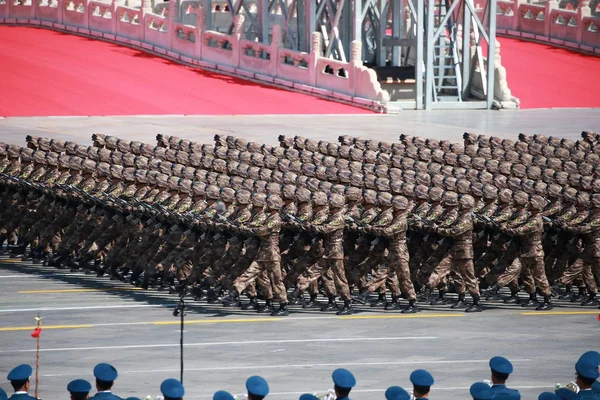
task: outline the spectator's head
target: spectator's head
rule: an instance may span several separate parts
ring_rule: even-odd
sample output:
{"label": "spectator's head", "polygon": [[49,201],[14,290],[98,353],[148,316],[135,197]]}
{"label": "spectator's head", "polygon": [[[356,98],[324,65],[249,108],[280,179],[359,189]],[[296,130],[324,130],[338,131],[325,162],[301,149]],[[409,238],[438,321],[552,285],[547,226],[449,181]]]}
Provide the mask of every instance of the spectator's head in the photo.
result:
{"label": "spectator's head", "polygon": [[412,372],[410,376],[410,380],[413,385],[413,393],[415,398],[427,398],[429,394],[431,387],[434,383],[434,380],[431,374],[425,370],[420,369]]}
{"label": "spectator's head", "polygon": [[332,378],[334,385],[334,389],[337,398],[344,398],[348,397],[351,390],[356,384],[356,380],[353,374],[349,371],[345,369],[340,368],[335,370],[332,374]]}
{"label": "spectator's head", "polygon": [[246,380],[246,387],[248,396],[248,400],[261,400],[267,396],[269,392],[269,387],[267,381],[263,378],[259,376],[252,376]]}
{"label": "spectator's head", "polygon": [[600,375],[598,368],[600,364],[600,354],[594,351],[590,351],[585,353],[580,357],[575,366],[577,379],[576,384],[583,390],[590,389]]}
{"label": "spectator's head", "polygon": [[114,382],[118,376],[117,370],[111,365],[106,363],[101,363],[96,365],[93,372],[96,379],[96,387],[97,391],[109,391],[113,388]]}
{"label": "spectator's head", "polygon": [[470,394],[473,400],[492,400],[494,397],[494,392],[491,387],[487,384],[482,382],[478,382],[473,384],[470,388]]}
{"label": "spectator's head", "polygon": [[91,385],[88,381],[81,379],[71,381],[67,386],[67,390],[70,392],[71,400],[87,400],[89,397],[89,393],[92,389]]}
{"label": "spectator's head", "polygon": [[299,400],[318,400],[320,399],[316,396],[311,394],[302,394],[299,398]]}
{"label": "spectator's head", "polygon": [[491,379],[493,384],[505,384],[505,383],[509,376],[513,371],[513,367],[509,360],[503,357],[497,356],[490,359],[489,364],[491,371]]}
{"label": "spectator's head", "polygon": [[160,390],[165,400],[182,400],[185,393],[184,387],[181,382],[175,379],[170,378],[163,381],[160,386]]}
{"label": "spectator's head", "polygon": [[7,394],[6,393],[3,389],[0,388],[0,400],[7,400],[8,398]]}
{"label": "spectator's head", "polygon": [[229,392],[223,391],[217,391],[213,396],[213,400],[234,400],[234,397]]}
{"label": "spectator's head", "polygon": [[555,393],[560,399],[561,400],[573,400],[577,397],[577,393],[576,393],[572,390],[568,388],[562,388],[556,389]]}
{"label": "spectator's head", "polygon": [[20,391],[25,392],[29,392],[30,380],[33,371],[32,367],[26,364],[23,364],[16,367],[8,373],[7,379],[10,381],[15,393]]}
{"label": "spectator's head", "polygon": [[398,386],[393,386],[388,388],[385,392],[385,396],[386,400],[410,400],[410,395],[407,391],[402,388]]}

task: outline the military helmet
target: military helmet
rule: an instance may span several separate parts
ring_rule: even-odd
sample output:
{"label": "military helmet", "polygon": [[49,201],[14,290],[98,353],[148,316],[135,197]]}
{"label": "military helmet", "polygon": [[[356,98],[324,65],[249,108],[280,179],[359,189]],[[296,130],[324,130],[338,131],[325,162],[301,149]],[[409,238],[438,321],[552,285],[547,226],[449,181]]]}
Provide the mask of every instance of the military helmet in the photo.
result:
{"label": "military helmet", "polygon": [[484,186],[482,183],[478,182],[472,182],[470,186],[470,194],[475,197],[483,197],[483,190]]}
{"label": "military helmet", "polygon": [[416,188],[414,184],[407,183],[403,183],[402,186],[402,194],[407,197],[412,198],[416,197],[415,196],[415,190]]}
{"label": "military helmet", "polygon": [[490,184],[487,184],[483,186],[483,197],[487,200],[493,200],[497,198],[498,194],[498,188]]}
{"label": "military helmet", "polygon": [[343,195],[335,194],[330,194],[328,200],[331,207],[336,208],[340,208],[344,207],[345,203],[345,198]]}
{"label": "military helmet", "polygon": [[326,185],[325,184],[329,185],[329,190],[333,193],[344,195],[346,191],[346,187],[342,185],[336,184],[332,184],[329,182],[322,182],[321,186],[321,190],[323,190],[323,192]]}
{"label": "military helmet", "polygon": [[421,185],[417,185],[419,186],[416,186],[414,191],[415,193],[415,197],[421,200],[429,200],[428,191],[429,193],[429,189],[427,186]]}
{"label": "military helmet", "polygon": [[600,208],[600,194],[598,193],[596,193],[591,196],[591,204],[593,208]]}
{"label": "military helmet", "polygon": [[265,193],[253,192],[252,195],[252,202],[253,206],[258,207],[262,207],[266,206],[266,202],[267,196]]}
{"label": "military helmet", "polygon": [[459,205],[459,195],[455,192],[450,191],[446,191],[443,195],[442,201],[444,205],[448,207],[457,206]]}
{"label": "military helmet", "polygon": [[529,200],[529,196],[526,192],[522,191],[516,191],[513,195],[513,199],[515,203],[515,204],[524,206],[528,204]]}
{"label": "military helmet", "polygon": [[266,202],[267,208],[271,210],[278,210],[282,208],[283,206],[283,201],[279,195],[275,194],[271,194],[267,196]]}
{"label": "military helmet", "polygon": [[470,195],[466,194],[461,194],[463,195],[459,195],[459,199],[458,199],[461,209],[471,209],[474,207],[475,203],[475,199]]}
{"label": "military helmet", "polygon": [[407,198],[403,196],[394,196],[392,200],[392,204],[395,209],[404,210],[408,209],[409,203],[409,202]]}
{"label": "military helmet", "polygon": [[390,193],[384,192],[379,192],[378,195],[377,202],[378,200],[378,205],[382,207],[391,207],[392,205],[392,196]]}
{"label": "military helmet", "polygon": [[327,195],[323,192],[318,191],[320,192],[314,192],[312,195],[312,200],[314,205],[319,206],[324,206],[328,204],[328,202]]}
{"label": "military helmet", "polygon": [[444,193],[443,189],[436,187],[431,187],[433,188],[429,188],[428,195],[430,201],[435,202],[441,201]]}
{"label": "military helmet", "polygon": [[546,206],[546,202],[543,197],[542,197],[538,195],[532,195],[530,199],[530,207],[533,209],[539,210],[543,210]]}
{"label": "military helmet", "polygon": [[376,204],[377,200],[377,192],[374,192],[376,191],[370,189],[366,189],[363,193],[363,202],[366,204]]}
{"label": "military helmet", "polygon": [[512,204],[513,202],[513,194],[511,190],[506,188],[505,188],[498,190],[498,199],[503,203],[508,204]]}
{"label": "military helmet", "polygon": [[363,197],[362,190],[358,188],[354,187],[346,187],[345,190],[345,195],[348,200],[357,202],[361,201]]}
{"label": "military helmet", "polygon": [[548,194],[548,185],[542,181],[536,181],[534,187],[535,193],[538,195],[543,196],[547,196]]}

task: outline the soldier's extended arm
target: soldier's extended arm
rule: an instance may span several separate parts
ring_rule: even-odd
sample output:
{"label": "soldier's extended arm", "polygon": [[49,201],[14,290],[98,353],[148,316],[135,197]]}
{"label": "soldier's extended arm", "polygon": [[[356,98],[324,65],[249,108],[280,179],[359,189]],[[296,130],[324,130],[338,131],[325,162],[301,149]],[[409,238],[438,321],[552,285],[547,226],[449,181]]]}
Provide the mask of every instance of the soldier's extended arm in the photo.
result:
{"label": "soldier's extended arm", "polygon": [[560,227],[565,230],[572,233],[581,234],[588,234],[598,230],[600,230],[600,215],[599,215],[592,218],[589,222],[577,225],[561,225]]}
{"label": "soldier's extended arm", "polygon": [[459,236],[472,229],[472,224],[468,220],[464,218],[460,218],[450,227],[436,227],[436,232],[444,236],[453,237]]}

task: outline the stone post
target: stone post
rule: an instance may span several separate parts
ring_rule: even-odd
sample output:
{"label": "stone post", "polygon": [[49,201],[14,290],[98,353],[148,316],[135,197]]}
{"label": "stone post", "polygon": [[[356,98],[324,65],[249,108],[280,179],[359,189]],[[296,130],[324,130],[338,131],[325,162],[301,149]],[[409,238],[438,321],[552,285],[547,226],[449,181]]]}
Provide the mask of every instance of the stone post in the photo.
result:
{"label": "stone post", "polygon": [[311,45],[309,59],[309,67],[308,65],[309,73],[309,85],[315,87],[317,83],[317,75],[320,73],[317,69],[317,63],[319,58],[322,54],[322,37],[320,32],[313,32],[311,36]]}
{"label": "stone post", "polygon": [[559,5],[558,0],[548,0],[545,5],[544,16],[544,36],[550,39],[551,31],[552,20],[551,16],[552,10],[560,8],[559,7]]}
{"label": "stone post", "polygon": [[591,10],[589,6],[591,0],[579,0],[577,12],[577,34],[576,38],[578,44],[583,44],[583,36],[586,28],[583,22],[583,18],[590,17],[591,15]]}
{"label": "stone post", "polygon": [[279,48],[283,47],[282,42],[283,42],[281,25],[275,24],[272,28],[272,35],[270,47],[270,53],[271,57],[270,60],[270,64],[271,76],[276,77],[278,76],[278,66],[280,62],[279,55]]}

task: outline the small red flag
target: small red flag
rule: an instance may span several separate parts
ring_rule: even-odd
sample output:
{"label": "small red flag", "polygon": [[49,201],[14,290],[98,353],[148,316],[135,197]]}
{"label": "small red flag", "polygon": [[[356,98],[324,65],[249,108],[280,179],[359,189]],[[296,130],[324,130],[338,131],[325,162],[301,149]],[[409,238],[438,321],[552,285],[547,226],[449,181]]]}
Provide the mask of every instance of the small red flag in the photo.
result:
{"label": "small red flag", "polygon": [[37,327],[31,334],[31,335],[33,338],[37,338],[40,337],[40,336],[42,329],[41,327]]}
{"label": "small red flag", "polygon": [[600,313],[597,318],[600,322]]}

